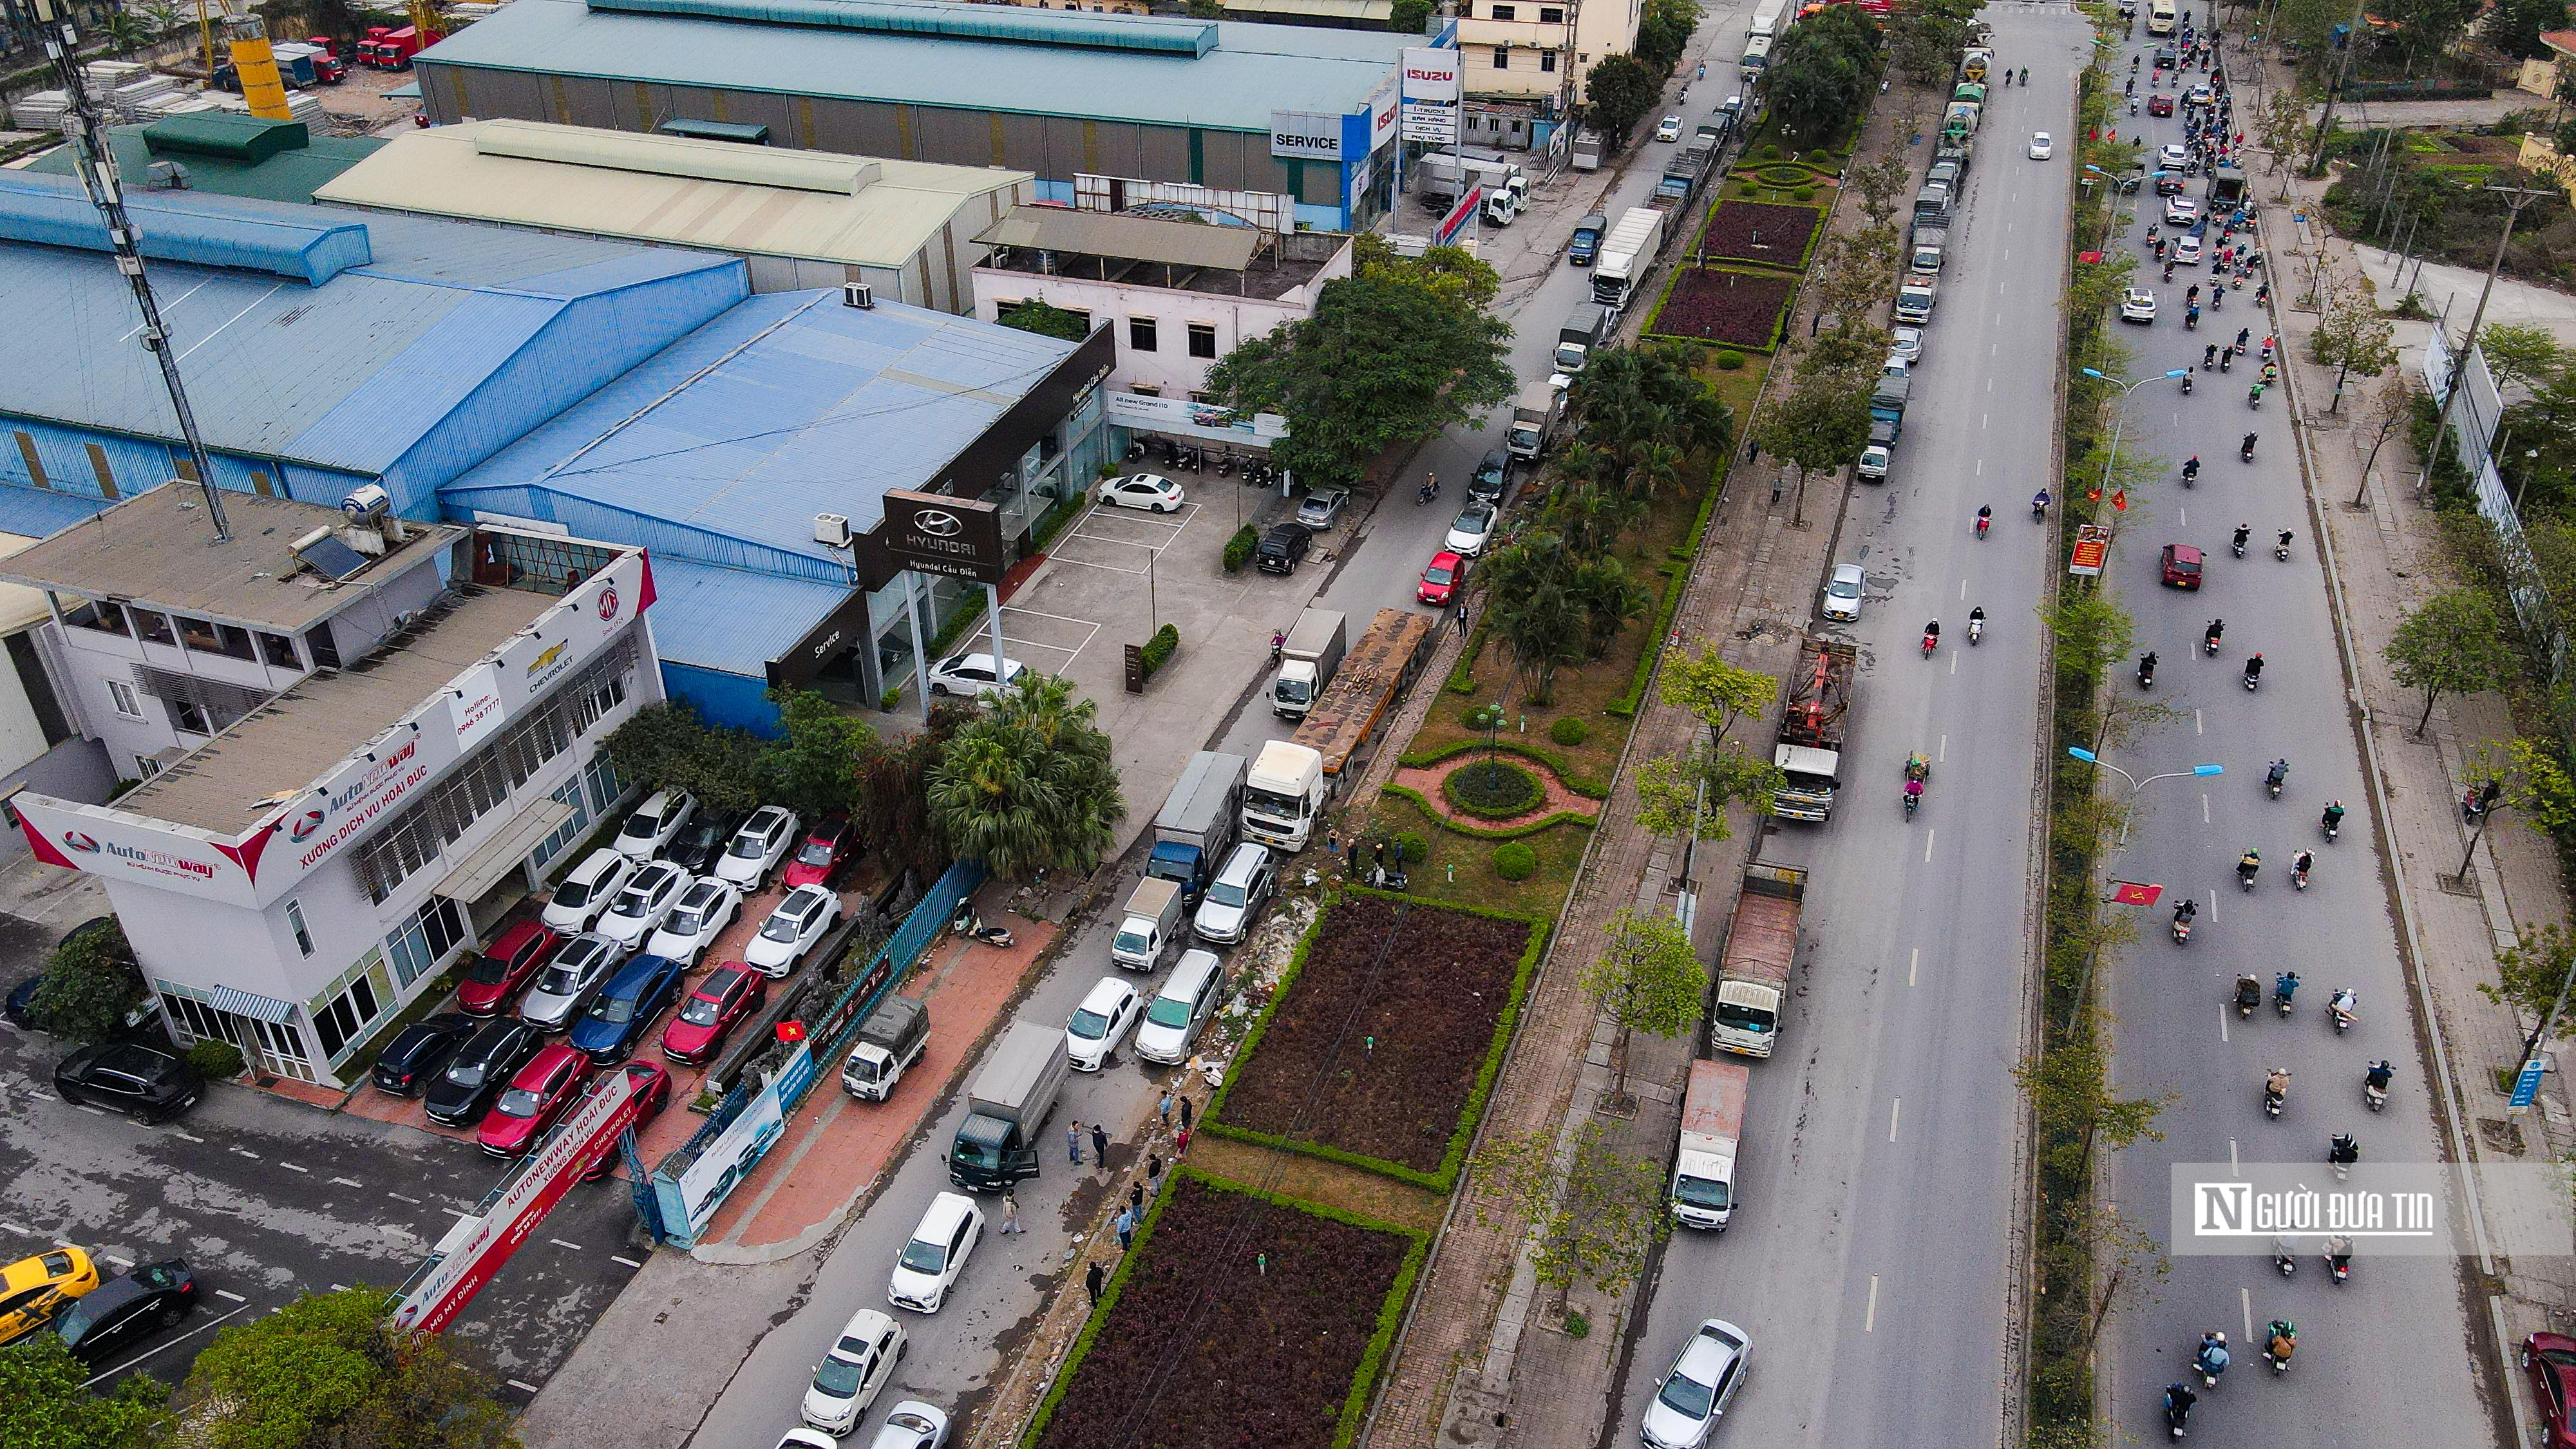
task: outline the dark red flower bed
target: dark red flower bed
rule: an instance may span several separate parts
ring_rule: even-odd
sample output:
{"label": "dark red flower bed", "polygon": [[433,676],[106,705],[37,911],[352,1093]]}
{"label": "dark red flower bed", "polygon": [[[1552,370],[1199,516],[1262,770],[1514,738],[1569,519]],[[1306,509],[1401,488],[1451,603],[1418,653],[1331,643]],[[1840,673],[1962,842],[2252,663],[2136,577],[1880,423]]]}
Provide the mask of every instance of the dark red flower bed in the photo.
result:
{"label": "dark red flower bed", "polygon": [[1107,1318],[1098,1326],[1036,1439],[1037,1449],[1243,1449],[1329,1449],[1380,1317],[1413,1243],[1403,1235],[1363,1228],[1209,1185],[1187,1174],[1176,1183],[1127,1270]]}
{"label": "dark red flower bed", "polygon": [[1270,1018],[1223,1100],[1222,1121],[1256,1132],[1305,1140],[1427,1172],[1439,1171],[1506,1004],[1531,931],[1529,923],[1356,895],[1335,902],[1309,948],[1303,968]]}
{"label": "dark red flower bed", "polygon": [[1705,255],[1711,259],[1750,261],[1788,268],[1798,268],[1824,213],[1811,207],[1728,200],[1712,213],[1705,236]]}
{"label": "dark red flower bed", "polygon": [[1794,290],[1798,278],[1725,271],[1686,269],[1680,273],[1662,309],[1648,330],[1658,334],[1701,338],[1734,346],[1766,349],[1774,345],[1779,319]]}

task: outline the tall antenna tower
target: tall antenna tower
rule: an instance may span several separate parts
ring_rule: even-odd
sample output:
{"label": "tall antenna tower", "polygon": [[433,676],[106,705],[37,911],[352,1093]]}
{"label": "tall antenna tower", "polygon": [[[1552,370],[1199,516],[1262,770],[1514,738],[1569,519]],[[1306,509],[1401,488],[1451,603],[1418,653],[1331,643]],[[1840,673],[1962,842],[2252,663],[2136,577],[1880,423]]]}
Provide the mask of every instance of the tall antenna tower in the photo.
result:
{"label": "tall antenna tower", "polygon": [[69,15],[58,9],[57,0],[34,0],[45,48],[71,105],[61,121],[73,148],[77,172],[85,191],[102,216],[118,270],[126,277],[144,321],[139,340],[156,357],[219,544],[229,540],[229,530],[211,462],[196,423],[144,263],[135,229],[124,206],[106,119],[89,89],[77,56],[75,30]]}

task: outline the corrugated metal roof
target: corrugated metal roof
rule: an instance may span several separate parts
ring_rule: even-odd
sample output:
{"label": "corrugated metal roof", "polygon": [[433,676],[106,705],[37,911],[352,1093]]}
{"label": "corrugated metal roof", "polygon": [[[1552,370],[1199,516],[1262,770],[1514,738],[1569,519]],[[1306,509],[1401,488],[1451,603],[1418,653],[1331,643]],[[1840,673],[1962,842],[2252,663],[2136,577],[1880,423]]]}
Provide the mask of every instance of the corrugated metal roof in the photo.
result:
{"label": "corrugated metal roof", "polygon": [[[171,206],[163,201],[179,193],[127,195],[127,208],[146,258],[270,274],[316,286],[371,259],[364,225],[308,207],[283,207],[264,204]],[[80,187],[52,176],[0,172],[0,240],[108,253],[111,249],[105,222]]]}
{"label": "corrugated metal roof", "polygon": [[1025,172],[791,151],[519,121],[485,121],[413,131],[319,190],[322,202],[721,249],[730,252],[890,268],[905,265],[944,228],[967,198],[998,190],[1027,194],[1033,178]]}
{"label": "corrugated metal roof", "polygon": [[[158,153],[148,147],[145,133],[183,121],[206,123],[247,121],[253,118],[211,114],[168,118],[155,124],[111,128],[111,140],[120,172],[127,186],[145,194],[150,164],[163,160],[175,161],[187,170],[187,190],[289,203],[310,203],[316,189],[384,146],[385,140],[369,137],[315,137],[303,148],[285,150],[249,165],[225,157],[194,152]],[[74,175],[72,151],[59,146],[30,162],[23,170],[67,177]]]}
{"label": "corrugated metal roof", "polygon": [[[440,490],[451,517],[479,508],[518,513],[515,494],[527,490],[678,527],[698,537],[693,547],[656,537],[655,558],[741,559],[743,544],[809,561],[813,576],[838,577],[843,557],[811,539],[815,513],[841,512],[860,530],[875,526],[886,490],[920,487],[1070,353],[1076,344],[891,302],[863,310],[844,306],[838,292],[789,292],[753,297]],[[578,531],[607,532],[585,512]]]}
{"label": "corrugated metal roof", "polygon": [[1151,19],[1016,7],[931,3],[927,0],[587,0],[593,9],[695,16],[768,24],[830,27],[864,32],[1159,53],[1203,54],[1217,43],[1213,22],[1165,16]]}
{"label": "corrugated metal roof", "polygon": [[813,626],[841,605],[849,593],[849,585],[720,567],[657,555],[653,556],[656,605],[651,614],[656,651],[663,660],[724,672],[761,676],[766,662],[784,656]]}
{"label": "corrugated metal roof", "polygon": [[86,519],[110,505],[104,499],[0,483],[0,530],[41,539]]}
{"label": "corrugated metal roof", "polygon": [[[288,233],[311,229],[313,217],[361,228],[374,260],[314,286],[272,275],[163,261],[152,271],[200,429],[212,448],[381,474],[461,397],[553,320],[568,301],[712,266],[740,266],[703,254],[400,216],[367,216],[234,198],[167,192],[129,197],[140,230],[179,228],[202,214],[282,223]],[[148,436],[176,435],[156,362],[133,340],[138,319],[124,281],[104,254],[0,240],[0,296],[9,299],[11,346],[0,349],[0,412]],[[391,370],[439,381],[402,403],[319,427],[333,409],[376,376]],[[77,185],[55,177],[12,175],[0,187],[46,188],[78,196]]]}
{"label": "corrugated metal roof", "polygon": [[[873,33],[831,28],[590,9],[578,0],[515,0],[492,15],[438,42],[420,60],[544,75],[559,74],[1026,114],[1051,115],[1266,133],[1274,109],[1354,113],[1391,78],[1403,48],[1421,37],[1374,31],[1216,21],[1217,45],[1200,56]],[[1155,24],[1142,18],[1084,15],[1096,24]],[[1021,19],[1050,12],[996,6],[993,13]]]}
{"label": "corrugated metal roof", "polygon": [[1040,249],[1234,271],[1245,270],[1265,238],[1262,232],[1252,227],[1219,226],[1149,217],[1080,211],[1059,207],[1018,206],[975,240],[983,244]]}

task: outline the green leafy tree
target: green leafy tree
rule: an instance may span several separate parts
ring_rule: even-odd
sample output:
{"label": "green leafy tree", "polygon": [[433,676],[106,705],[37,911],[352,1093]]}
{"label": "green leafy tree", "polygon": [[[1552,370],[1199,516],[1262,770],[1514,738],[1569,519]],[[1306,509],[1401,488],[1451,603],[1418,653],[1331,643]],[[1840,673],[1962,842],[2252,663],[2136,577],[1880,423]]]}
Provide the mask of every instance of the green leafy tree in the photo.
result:
{"label": "green leafy tree", "polygon": [[[2480,329],[2477,345],[2499,390],[2510,390],[2518,384],[2536,389],[2549,387],[2568,373],[2572,355],[2545,326],[2510,323],[2489,323]],[[2569,68],[2570,78],[2576,78],[2576,65]]]}
{"label": "green leafy tree", "polygon": [[2063,597],[2037,610],[2045,628],[2059,642],[2065,661],[2079,669],[2086,682],[2098,678],[2106,667],[2126,657],[2133,633],[2133,621],[2123,610],[2097,592]]}
{"label": "green leafy tree", "polygon": [[1095,869],[1125,811],[1108,738],[1095,726],[1096,704],[1074,698],[1069,680],[1029,672],[996,698],[988,712],[959,726],[926,776],[929,817],[940,838],[957,856],[980,859],[996,876],[1023,880],[1041,868],[1081,874]]}
{"label": "green leafy tree", "polygon": [[1858,120],[1867,97],[1873,93],[1880,35],[1876,22],[1856,5],[1836,5],[1794,24],[1783,34],[1764,70],[1763,82],[1773,116],[1794,136],[1819,139],[1838,134]]}
{"label": "green leafy tree", "polygon": [[1608,923],[1603,951],[1580,975],[1578,986],[1592,1001],[1598,1013],[1609,1018],[1618,1031],[1613,1053],[1619,1064],[1611,1096],[1615,1101],[1627,1101],[1629,1047],[1635,1031],[1670,1039],[1692,1031],[1699,1020],[1708,981],[1689,940],[1678,924],[1662,915],[1641,916],[1623,909]]}
{"label": "green leafy tree", "polygon": [[2576,969],[2576,937],[2563,922],[2526,923],[2520,928],[2516,944],[2496,952],[2498,983],[2480,987],[2490,999],[2509,1004],[2536,1020],[2546,1015]]}
{"label": "green leafy tree", "polygon": [[1278,463],[1311,482],[1352,483],[1388,448],[1434,436],[1446,427],[1480,417],[1510,396],[1516,383],[1508,361],[1509,324],[1417,279],[1384,271],[1329,281],[1310,316],[1240,344],[1210,372],[1210,391],[1241,411],[1278,413],[1288,418],[1289,434],[1272,449]]}
{"label": "green leafy tree", "polygon": [[1764,447],[1779,458],[1797,465],[1801,473],[1792,517],[1803,519],[1803,493],[1809,477],[1854,461],[1869,441],[1871,394],[1869,387],[1838,377],[1803,382],[1789,396],[1770,409],[1757,433]]}
{"label": "green leafy tree", "polygon": [[653,790],[682,789],[694,795],[704,808],[721,813],[745,813],[761,805],[769,781],[763,758],[764,743],[746,731],[708,727],[685,700],[644,706],[609,735],[605,745],[621,776]]}
{"label": "green leafy tree", "polygon": [[1571,403],[1574,441],[1588,451],[1587,476],[1648,497],[1655,488],[1678,477],[1682,456],[1692,449],[1718,453],[1732,447],[1735,420],[1697,368],[1700,351],[1691,344],[1655,343],[1636,347],[1604,349],[1589,362]]}
{"label": "green leafy tree", "polygon": [[818,691],[774,689],[770,698],[780,706],[782,738],[764,753],[771,798],[794,809],[809,820],[831,812],[849,810],[860,796],[862,764],[879,749],[876,732],[868,724],[845,715]]}
{"label": "green leafy tree", "polygon": [[1709,727],[1714,737],[1722,739],[1738,719],[1763,712],[1782,689],[1776,678],[1729,664],[1712,645],[1690,655],[1667,655],[1657,674],[1657,694],[1662,703],[1689,711]]}
{"label": "green leafy tree", "polygon": [[2424,710],[2411,734],[2421,739],[2435,704],[2442,693],[2474,693],[2498,687],[2508,678],[2514,662],[2502,635],[2504,624],[2484,595],[2468,588],[2438,593],[2411,612],[2394,633],[2383,652],[2399,685],[2424,691]]}
{"label": "green leafy tree", "polygon": [[1645,515],[1646,502],[1625,491],[1606,486],[1569,470],[1568,479],[1549,492],[1541,516],[1542,524],[1563,536],[1569,549],[1584,557],[1607,555],[1621,534]]}
{"label": "green leafy tree", "polygon": [[1699,744],[1680,757],[1664,756],[1644,761],[1634,773],[1639,800],[1638,823],[1652,835],[1677,838],[1696,833],[1696,839],[1718,841],[1733,838],[1726,814],[1732,805],[1746,804],[1758,818],[1771,815],[1774,797],[1787,783],[1786,774],[1768,760],[1756,757],[1735,743],[1714,747]]}
{"label": "green leafy tree", "polygon": [[1571,584],[1571,596],[1584,617],[1587,661],[1604,658],[1627,622],[1643,614],[1653,600],[1649,592],[1634,582],[1622,561],[1605,555],[1578,559]]}
{"label": "green leafy tree", "polygon": [[2323,309],[2310,345],[2317,362],[2338,368],[2330,412],[2338,411],[2348,376],[2378,377],[2397,362],[2393,324],[2378,311],[2368,279],[2358,276],[2329,276],[2326,284]]}
{"label": "green leafy tree", "polygon": [[1635,57],[1659,75],[1669,75],[1684,53],[1689,39],[1699,22],[1700,11],[1690,0],[1645,0],[1633,52]]}
{"label": "green leafy tree", "polygon": [[1558,673],[1588,657],[1594,623],[1577,589],[1580,561],[1558,533],[1540,528],[1494,550],[1471,578],[1487,630],[1509,652],[1531,704],[1550,703]]}
{"label": "green leafy tree", "polygon": [[1889,227],[1912,182],[1911,170],[1900,157],[1890,154],[1860,164],[1846,173],[1846,180],[1860,195],[1862,209],[1873,227]]}
{"label": "green leafy tree", "polygon": [[1662,77],[1645,62],[1630,54],[1611,54],[1596,62],[1585,76],[1585,99],[1589,118],[1610,151],[1623,150],[1635,125],[1660,102]]}
{"label": "green leafy tree", "polygon": [[1374,233],[1362,233],[1354,239],[1354,270],[1360,276],[1413,283],[1454,303],[1473,309],[1488,309],[1500,292],[1500,275],[1492,266],[1460,246],[1430,247],[1417,257],[1400,254],[1386,238]]}
{"label": "green leafy tree", "polygon": [[1004,326],[1044,336],[1075,342],[1085,340],[1091,329],[1091,321],[1083,314],[1056,307],[1040,299],[1029,299],[999,314],[998,321]]}
{"label": "green leafy tree", "polygon": [[0,1350],[0,1449],[146,1449],[165,1441],[172,1425],[164,1407],[167,1389],[141,1374],[130,1374],[97,1396],[83,1387],[93,1370],[74,1357],[55,1333],[38,1333]]}
{"label": "green leafy tree", "polygon": [[944,869],[949,860],[930,819],[927,797],[928,774],[944,755],[953,733],[974,714],[961,705],[935,705],[928,726],[897,739],[881,741],[859,764],[859,791],[851,813],[855,833],[892,873],[909,868],[926,880]]}
{"label": "green leafy tree", "polygon": [[39,1031],[84,1045],[107,1040],[148,990],[120,926],[112,925],[75,934],[52,952],[30,1004],[30,1015]]}
{"label": "green leafy tree", "polygon": [[1477,1154],[1474,1170],[1485,1190],[1473,1196],[1478,1223],[1488,1227],[1509,1225],[1529,1234],[1537,1283],[1556,1292],[1558,1312],[1563,1313],[1571,1288],[1581,1282],[1614,1297],[1636,1280],[1647,1255],[1671,1228],[1662,1164],[1624,1155],[1606,1142],[1600,1122],[1588,1119],[1577,1130],[1561,1171],[1557,1135],[1553,1128],[1490,1141]]}
{"label": "green leafy tree", "polygon": [[2031,1102],[2041,1141],[2059,1144],[2049,1150],[2061,1155],[2051,1168],[2066,1180],[2081,1180],[2090,1171],[2092,1153],[2098,1140],[2118,1151],[2140,1140],[2163,1141],[2164,1133],[2154,1125],[2161,1112],[2177,1098],[2170,1092],[2130,1100],[2112,1095],[2099,1032],[2055,1044],[2036,1059],[2026,1059],[2013,1069],[2016,1081]]}
{"label": "green leafy tree", "polygon": [[195,1360],[178,1401],[191,1426],[189,1442],[204,1449],[334,1449],[340,1445],[370,1449],[518,1449],[509,1412],[491,1397],[489,1381],[452,1359],[443,1336],[399,1331],[387,1320],[394,1296],[378,1290],[361,1288],[305,1295],[276,1312],[218,1331]]}
{"label": "green leafy tree", "polygon": [[1427,22],[1434,8],[1430,0],[1392,0],[1387,27],[1390,31],[1407,35],[1419,35],[1424,33]]}

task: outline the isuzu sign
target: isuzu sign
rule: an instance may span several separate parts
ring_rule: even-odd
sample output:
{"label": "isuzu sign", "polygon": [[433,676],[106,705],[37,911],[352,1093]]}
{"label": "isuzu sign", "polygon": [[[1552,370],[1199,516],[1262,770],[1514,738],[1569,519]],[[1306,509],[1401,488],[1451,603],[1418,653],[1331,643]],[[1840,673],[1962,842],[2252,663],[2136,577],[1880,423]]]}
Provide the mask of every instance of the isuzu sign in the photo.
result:
{"label": "isuzu sign", "polygon": [[1461,52],[1455,49],[1433,48],[1408,48],[1402,52],[1402,98],[1408,102],[1454,103],[1461,98],[1460,71]]}
{"label": "isuzu sign", "polygon": [[884,518],[878,531],[886,548],[905,566],[914,570],[990,583],[999,582],[1009,566],[997,504],[951,496],[892,490],[884,496]]}

